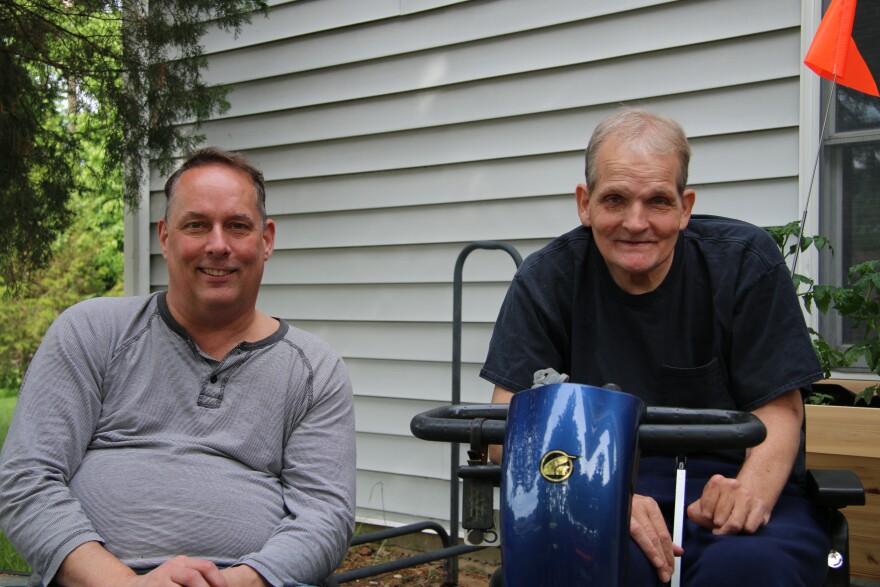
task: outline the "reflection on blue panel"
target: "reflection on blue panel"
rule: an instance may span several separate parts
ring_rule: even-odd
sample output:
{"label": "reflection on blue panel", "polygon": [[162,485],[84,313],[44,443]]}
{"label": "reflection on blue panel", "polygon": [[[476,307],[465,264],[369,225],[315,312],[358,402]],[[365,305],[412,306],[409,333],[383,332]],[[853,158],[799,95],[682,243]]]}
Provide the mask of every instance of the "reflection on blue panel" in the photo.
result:
{"label": "reflection on blue panel", "polygon": [[513,398],[508,415],[502,471],[501,535],[505,586],[534,585],[618,585],[622,583],[629,532],[629,512],[637,450],[637,430],[644,407],[641,401],[627,394],[584,385],[556,384],[518,393]]}

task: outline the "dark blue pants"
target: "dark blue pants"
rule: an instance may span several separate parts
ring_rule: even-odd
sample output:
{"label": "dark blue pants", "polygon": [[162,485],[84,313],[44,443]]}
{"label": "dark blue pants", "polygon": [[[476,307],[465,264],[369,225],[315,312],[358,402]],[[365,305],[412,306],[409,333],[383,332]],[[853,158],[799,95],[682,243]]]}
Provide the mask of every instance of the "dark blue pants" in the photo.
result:
{"label": "dark blue pants", "polygon": [[[827,555],[830,545],[822,523],[823,515],[808,498],[805,490],[789,484],[775,506],[769,523],[751,535],[716,536],[685,518],[681,587],[744,587],[819,587],[824,584],[827,572]],[[675,484],[675,466],[672,458],[650,457],[641,460],[635,493],[655,497],[663,510],[671,535]],[[725,463],[696,461],[692,459],[687,465],[686,505],[698,499],[706,482],[715,472],[734,478],[738,467]],[[661,585],[655,570],[636,543],[631,538],[629,543],[628,586],[635,587]]]}

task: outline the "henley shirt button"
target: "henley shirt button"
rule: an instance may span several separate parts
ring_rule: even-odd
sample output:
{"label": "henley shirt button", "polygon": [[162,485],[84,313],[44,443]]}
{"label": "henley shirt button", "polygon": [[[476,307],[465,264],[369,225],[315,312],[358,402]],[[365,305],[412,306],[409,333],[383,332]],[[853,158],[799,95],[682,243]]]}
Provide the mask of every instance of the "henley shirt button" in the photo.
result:
{"label": "henley shirt button", "polygon": [[216,374],[212,375],[211,374],[210,381],[213,384],[217,382],[217,378]]}

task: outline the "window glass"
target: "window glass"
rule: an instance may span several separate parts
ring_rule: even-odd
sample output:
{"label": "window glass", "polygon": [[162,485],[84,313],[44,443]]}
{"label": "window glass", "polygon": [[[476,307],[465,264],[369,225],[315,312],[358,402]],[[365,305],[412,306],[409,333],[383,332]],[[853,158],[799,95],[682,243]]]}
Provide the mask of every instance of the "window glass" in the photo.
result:
{"label": "window glass", "polygon": [[[880,129],[880,100],[873,96],[838,85],[836,96],[836,131],[841,132],[871,129]],[[880,39],[878,39],[876,51],[880,54]]]}
{"label": "window glass", "polygon": [[[824,255],[820,272],[820,283],[845,285],[848,267],[868,260],[880,259],[880,98],[828,82],[823,82],[823,104],[828,102],[829,92],[834,92],[831,111],[823,139],[822,174],[820,193],[820,232],[830,238],[834,248],[834,255]],[[838,345],[845,345],[861,339],[855,325],[846,320],[822,319],[820,328],[827,340]],[[880,59],[880,34],[865,30],[857,40],[861,55],[868,61]],[[861,17],[869,16],[870,22],[880,22],[880,1],[869,3],[860,3]],[[822,7],[827,9],[829,2],[825,0]]]}
{"label": "window glass", "polygon": [[841,146],[840,166],[842,203],[842,238],[838,240],[841,246],[841,261],[846,267],[872,259],[880,259],[880,141],[859,144]]}

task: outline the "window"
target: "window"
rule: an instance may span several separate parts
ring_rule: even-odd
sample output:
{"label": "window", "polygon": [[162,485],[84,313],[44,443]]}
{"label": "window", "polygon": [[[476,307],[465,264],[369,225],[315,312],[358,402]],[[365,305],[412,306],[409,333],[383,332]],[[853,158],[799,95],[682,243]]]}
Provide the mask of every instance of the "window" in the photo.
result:
{"label": "window", "polygon": [[[846,283],[847,269],[854,264],[873,259],[880,259],[880,99],[839,85],[833,89],[834,94],[823,140],[820,195],[820,232],[830,238],[834,248],[834,256],[825,255],[822,262],[820,279],[821,283],[841,285]],[[859,337],[853,325],[826,318],[821,325],[823,334],[829,342],[845,345]],[[863,55],[880,55],[880,34],[871,37],[869,47],[860,47]],[[823,83],[823,107],[828,104],[832,83]],[[880,23],[880,2],[871,4],[872,19]]]}

